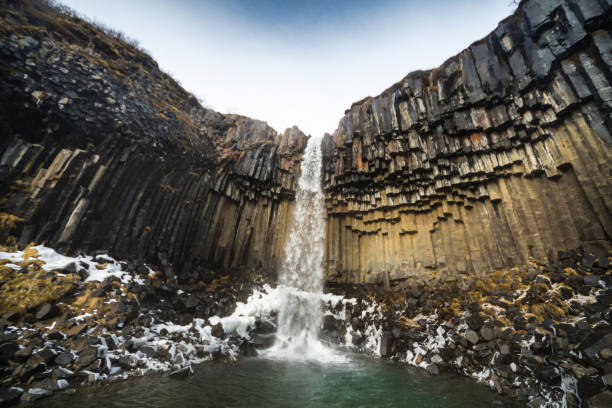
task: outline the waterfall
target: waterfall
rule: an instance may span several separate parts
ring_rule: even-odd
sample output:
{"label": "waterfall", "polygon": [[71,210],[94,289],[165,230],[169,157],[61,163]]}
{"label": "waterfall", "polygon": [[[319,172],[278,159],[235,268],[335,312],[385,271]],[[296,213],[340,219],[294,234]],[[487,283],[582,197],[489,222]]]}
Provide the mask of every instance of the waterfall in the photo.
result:
{"label": "waterfall", "polygon": [[285,246],[285,257],[279,272],[280,306],[278,314],[277,333],[275,345],[263,354],[268,357],[295,360],[337,361],[341,358],[319,341],[319,332],[322,316],[323,263],[325,230],[324,213],[324,197],[321,185],[321,170],[322,164],[321,139],[310,138],[303,155],[301,166],[301,173],[296,194],[296,205],[292,219],[288,241]]}

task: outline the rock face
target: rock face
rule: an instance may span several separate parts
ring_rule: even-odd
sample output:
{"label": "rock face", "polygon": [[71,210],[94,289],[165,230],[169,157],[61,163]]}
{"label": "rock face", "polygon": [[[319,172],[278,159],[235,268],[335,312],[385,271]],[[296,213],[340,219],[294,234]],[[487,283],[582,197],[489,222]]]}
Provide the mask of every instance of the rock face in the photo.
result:
{"label": "rock face", "polygon": [[161,70],[148,55],[123,40],[120,34],[108,32],[36,1],[0,1],[0,97],[3,102],[0,107],[0,243],[26,245],[30,242],[42,242],[68,253],[108,250],[114,257],[137,258],[177,273],[181,279],[194,277],[210,268],[265,267],[272,271],[281,254],[306,137],[297,127],[279,134],[263,122],[236,115],[223,115],[201,106],[197,99]]}
{"label": "rock face", "polygon": [[525,264],[530,259],[555,262],[557,251],[583,247],[597,254],[607,254],[612,234],[612,116],[612,74],[611,5],[609,1],[553,0],[525,1],[490,34],[433,70],[413,72],[378,96],[357,102],[346,112],[336,131],[324,139],[324,178],[327,207],[327,268],[329,281],[391,284],[415,276],[463,274]]}

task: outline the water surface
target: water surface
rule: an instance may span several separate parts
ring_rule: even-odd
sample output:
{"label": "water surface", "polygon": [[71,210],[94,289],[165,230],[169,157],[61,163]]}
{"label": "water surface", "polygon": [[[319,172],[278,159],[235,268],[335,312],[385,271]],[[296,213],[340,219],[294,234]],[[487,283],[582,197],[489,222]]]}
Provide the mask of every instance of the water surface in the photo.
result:
{"label": "water surface", "polygon": [[234,364],[220,363],[208,363],[194,367],[195,375],[182,380],[160,377],[140,378],[104,386],[82,388],[73,395],[60,395],[40,401],[37,405],[51,408],[78,407],[100,407],[111,408],[144,407],[148,408],[177,407],[191,408],[202,407],[363,407],[476,408],[498,406],[513,406],[505,399],[468,379],[453,375],[427,376],[423,370],[378,359],[353,357],[350,363],[331,365],[324,364],[260,359],[246,359]]}

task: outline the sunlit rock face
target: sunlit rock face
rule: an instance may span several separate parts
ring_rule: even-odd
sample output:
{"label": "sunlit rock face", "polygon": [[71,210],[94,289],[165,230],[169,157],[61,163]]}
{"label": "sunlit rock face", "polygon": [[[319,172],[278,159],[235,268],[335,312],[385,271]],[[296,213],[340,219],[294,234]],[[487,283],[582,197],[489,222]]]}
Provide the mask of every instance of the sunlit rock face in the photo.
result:
{"label": "sunlit rock face", "polygon": [[542,261],[556,257],[557,251],[581,247],[604,255],[609,248],[612,231],[612,121],[610,114],[612,91],[612,44],[610,30],[611,7],[608,2],[565,0],[523,1],[514,15],[501,22],[495,30],[434,70],[413,72],[381,94],[353,104],[341,120],[336,131],[324,139],[324,183],[327,212],[327,277],[328,281],[396,283],[413,276],[443,276],[486,271],[523,264],[531,258]]}
{"label": "sunlit rock face", "polygon": [[44,243],[67,253],[107,251],[119,258],[141,259],[187,279],[209,269],[225,269],[253,266],[273,271],[282,256],[290,210],[293,205],[300,160],[307,138],[297,127],[279,134],[265,123],[238,115],[224,115],[202,107],[195,97],[159,69],[155,61],[135,47],[79,19],[63,15],[37,1],[2,3],[0,31],[0,134],[0,212],[3,218],[0,243],[18,243],[21,248],[31,242]]}

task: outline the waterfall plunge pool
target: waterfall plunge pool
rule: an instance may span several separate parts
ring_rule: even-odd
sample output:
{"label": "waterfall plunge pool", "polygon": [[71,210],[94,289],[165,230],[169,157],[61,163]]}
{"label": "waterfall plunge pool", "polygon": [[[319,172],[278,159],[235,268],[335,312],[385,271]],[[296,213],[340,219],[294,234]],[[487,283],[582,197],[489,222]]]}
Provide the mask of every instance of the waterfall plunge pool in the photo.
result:
{"label": "waterfall plunge pool", "polygon": [[366,407],[473,408],[508,407],[519,406],[466,378],[448,374],[431,377],[420,369],[379,359],[349,354],[349,362],[341,364],[329,364],[250,358],[234,363],[205,363],[194,367],[194,375],[184,379],[175,379],[167,377],[154,377],[136,378],[110,385],[85,387],[70,395],[62,394],[40,401],[36,406],[55,408],[74,407],[134,408],[138,407],[157,408],[176,406],[185,408],[206,407]]}

